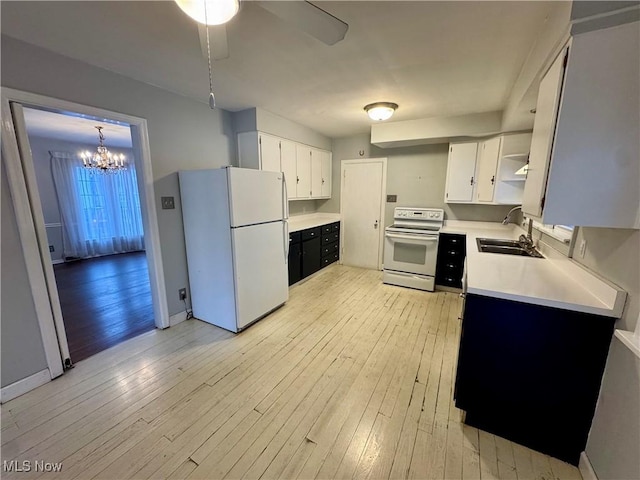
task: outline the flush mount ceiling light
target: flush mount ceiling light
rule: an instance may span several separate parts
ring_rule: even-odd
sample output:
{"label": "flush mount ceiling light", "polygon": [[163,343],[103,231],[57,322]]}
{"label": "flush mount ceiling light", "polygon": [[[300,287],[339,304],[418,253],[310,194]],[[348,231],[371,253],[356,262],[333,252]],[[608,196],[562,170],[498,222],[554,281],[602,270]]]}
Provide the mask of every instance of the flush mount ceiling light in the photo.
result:
{"label": "flush mount ceiling light", "polygon": [[189,16],[198,22],[207,25],[220,25],[225,23],[235,16],[239,8],[239,0],[175,0],[178,6]]}
{"label": "flush mount ceiling light", "polygon": [[364,109],[367,113],[370,118],[375,121],[383,121],[389,119],[393,114],[398,107],[398,105],[394,103],[386,102],[376,102],[365,106]]}

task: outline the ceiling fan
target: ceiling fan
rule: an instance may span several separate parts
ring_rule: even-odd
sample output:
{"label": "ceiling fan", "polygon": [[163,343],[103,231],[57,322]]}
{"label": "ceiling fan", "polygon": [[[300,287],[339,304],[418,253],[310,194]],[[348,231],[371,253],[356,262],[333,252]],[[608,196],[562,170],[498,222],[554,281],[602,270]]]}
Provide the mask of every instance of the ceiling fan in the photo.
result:
{"label": "ceiling fan", "polygon": [[[229,57],[226,23],[239,11],[239,0],[175,0],[182,10],[197,21],[198,25],[201,48],[204,56],[210,55],[213,60],[221,60]],[[329,45],[333,45],[345,38],[349,25],[311,2],[299,0],[290,1],[262,1],[253,3],[295,26],[302,31]],[[207,32],[210,37],[207,43]]]}

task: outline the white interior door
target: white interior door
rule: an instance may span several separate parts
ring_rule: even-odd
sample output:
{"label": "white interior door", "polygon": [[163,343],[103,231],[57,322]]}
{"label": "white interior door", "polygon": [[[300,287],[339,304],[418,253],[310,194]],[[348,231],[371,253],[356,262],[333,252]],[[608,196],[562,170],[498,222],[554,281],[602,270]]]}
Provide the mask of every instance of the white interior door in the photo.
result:
{"label": "white interior door", "polygon": [[287,264],[288,234],[285,238],[285,224],[281,221],[264,224],[238,228],[232,230],[237,309],[237,328],[241,329],[288,300],[288,271]]}
{"label": "white interior door", "polygon": [[342,263],[346,265],[375,269],[381,269],[382,265],[383,218],[384,194],[386,187],[386,159],[371,159],[367,160],[348,160],[342,162],[341,171],[342,184],[341,193],[342,237],[341,241],[342,249]]}

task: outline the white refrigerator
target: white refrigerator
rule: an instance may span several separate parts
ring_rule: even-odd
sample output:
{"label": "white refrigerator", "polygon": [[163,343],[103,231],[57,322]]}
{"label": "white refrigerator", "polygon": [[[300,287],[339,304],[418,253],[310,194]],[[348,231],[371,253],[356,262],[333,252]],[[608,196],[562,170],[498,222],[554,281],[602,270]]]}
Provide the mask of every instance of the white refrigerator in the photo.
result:
{"label": "white refrigerator", "polygon": [[193,315],[197,318],[233,332],[238,332],[288,301],[288,250],[289,246],[288,207],[285,179],[283,173],[228,167],[219,169],[184,171],[179,172],[180,191]]}

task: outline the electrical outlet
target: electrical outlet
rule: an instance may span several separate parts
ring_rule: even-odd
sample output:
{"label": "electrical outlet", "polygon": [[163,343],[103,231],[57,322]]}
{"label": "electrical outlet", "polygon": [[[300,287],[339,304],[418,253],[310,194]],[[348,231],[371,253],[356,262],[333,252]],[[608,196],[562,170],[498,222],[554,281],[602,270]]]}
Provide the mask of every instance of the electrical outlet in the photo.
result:
{"label": "electrical outlet", "polygon": [[168,197],[161,197],[161,203],[162,209],[175,209],[175,206],[174,197],[170,196]]}
{"label": "electrical outlet", "polygon": [[585,239],[582,239],[579,246],[579,256],[582,258],[584,258],[586,251],[586,245],[587,243]]}
{"label": "electrical outlet", "polygon": [[186,288],[183,288],[179,289],[179,298],[182,302],[182,300],[186,300],[187,297]]}
{"label": "electrical outlet", "polygon": [[52,252],[52,254],[55,250],[54,245],[49,245],[49,252]]}

